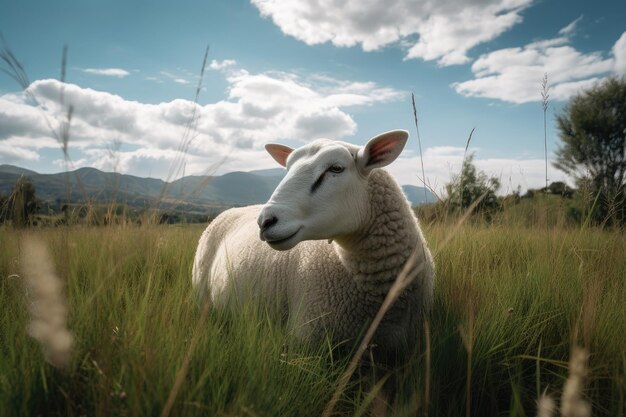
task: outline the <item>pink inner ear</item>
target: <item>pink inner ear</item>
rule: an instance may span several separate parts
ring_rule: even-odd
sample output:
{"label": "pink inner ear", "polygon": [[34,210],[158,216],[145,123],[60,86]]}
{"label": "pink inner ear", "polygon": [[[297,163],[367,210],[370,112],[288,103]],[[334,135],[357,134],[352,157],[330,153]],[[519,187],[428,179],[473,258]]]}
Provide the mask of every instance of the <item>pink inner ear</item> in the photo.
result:
{"label": "pink inner ear", "polygon": [[398,144],[398,140],[394,137],[387,137],[377,141],[370,146],[369,151],[369,156],[368,160],[367,165],[377,164],[385,160],[388,155],[393,151]]}
{"label": "pink inner ear", "polygon": [[286,165],[286,161],[290,153],[290,152],[287,151],[282,149],[280,151],[276,152],[275,157],[275,158],[282,166]]}
{"label": "pink inner ear", "polygon": [[271,156],[282,166],[286,166],[286,160],[293,150],[293,149],[283,145],[271,144],[266,145],[266,149]]}
{"label": "pink inner ear", "polygon": [[370,155],[374,155],[378,154],[382,152],[387,153],[397,145],[397,141],[393,138],[386,138],[373,144],[370,149]]}

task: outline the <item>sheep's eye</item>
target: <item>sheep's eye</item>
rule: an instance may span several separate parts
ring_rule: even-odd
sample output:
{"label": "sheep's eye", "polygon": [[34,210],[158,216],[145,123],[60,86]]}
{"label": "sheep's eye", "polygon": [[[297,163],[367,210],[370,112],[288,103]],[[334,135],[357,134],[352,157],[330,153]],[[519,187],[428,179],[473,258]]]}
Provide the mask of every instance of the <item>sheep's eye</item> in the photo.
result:
{"label": "sheep's eye", "polygon": [[344,171],[344,167],[343,167],[339,165],[332,165],[332,166],[327,169],[327,170],[323,172],[313,184],[311,187],[311,193],[313,193],[319,188],[322,183],[327,172],[330,172],[336,174],[340,173]]}

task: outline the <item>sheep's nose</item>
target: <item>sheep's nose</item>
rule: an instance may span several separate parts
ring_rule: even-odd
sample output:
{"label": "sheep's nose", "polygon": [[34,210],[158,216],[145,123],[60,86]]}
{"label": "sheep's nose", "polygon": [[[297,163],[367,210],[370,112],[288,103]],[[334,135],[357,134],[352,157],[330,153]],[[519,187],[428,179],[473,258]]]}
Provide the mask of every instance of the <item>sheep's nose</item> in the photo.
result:
{"label": "sheep's nose", "polygon": [[260,229],[259,236],[262,241],[266,240],[264,236],[267,231],[273,226],[278,223],[278,219],[275,215],[268,211],[263,210],[259,216],[257,220],[258,225]]}
{"label": "sheep's nose", "polygon": [[278,218],[275,216],[269,216],[261,221],[260,225],[261,233],[265,231],[278,222]]}

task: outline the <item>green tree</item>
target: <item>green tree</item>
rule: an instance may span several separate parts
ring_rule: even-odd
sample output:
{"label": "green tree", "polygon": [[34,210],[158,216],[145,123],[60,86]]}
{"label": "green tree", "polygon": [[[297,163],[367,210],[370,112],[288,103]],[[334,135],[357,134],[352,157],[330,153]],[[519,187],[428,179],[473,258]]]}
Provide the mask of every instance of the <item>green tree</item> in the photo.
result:
{"label": "green tree", "polygon": [[450,211],[456,212],[466,210],[476,201],[480,200],[472,212],[476,213],[480,212],[490,215],[491,212],[499,207],[498,199],[495,193],[500,188],[500,181],[495,177],[489,177],[483,172],[477,170],[473,162],[474,155],[473,154],[464,159],[461,173],[453,179],[450,183],[446,184],[447,198],[447,204]]}
{"label": "green tree", "polygon": [[555,167],[574,177],[580,189],[583,183],[590,188],[595,206],[594,217],[598,221],[611,223],[626,221],[626,197],[625,193],[626,171],[626,77],[611,77],[589,89],[580,93],[572,98],[561,114],[557,115],[557,125],[562,143],[556,153]]}
{"label": "green tree", "polygon": [[[547,190],[550,194],[560,196],[566,198],[572,198],[575,190],[574,190],[565,183],[561,181],[554,181],[548,186]],[[545,189],[541,191],[546,191]]]}
{"label": "green tree", "polygon": [[5,218],[12,221],[13,225],[17,227],[24,227],[30,225],[33,216],[40,206],[40,201],[36,198],[34,186],[28,177],[20,176],[17,181],[12,192],[6,200],[5,207],[6,209]]}

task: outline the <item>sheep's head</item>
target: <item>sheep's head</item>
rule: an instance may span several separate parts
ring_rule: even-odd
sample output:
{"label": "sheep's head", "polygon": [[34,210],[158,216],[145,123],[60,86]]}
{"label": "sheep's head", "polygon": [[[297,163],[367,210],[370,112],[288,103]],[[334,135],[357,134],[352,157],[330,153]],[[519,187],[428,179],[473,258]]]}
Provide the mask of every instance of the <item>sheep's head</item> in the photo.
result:
{"label": "sheep's head", "polygon": [[279,250],[286,250],[305,240],[333,239],[349,235],[358,230],[368,216],[370,210],[367,181],[370,172],[375,168],[383,167],[394,161],[402,151],[408,137],[408,132],[401,130],[395,130],[378,135],[370,140],[363,148],[344,142],[320,139],[295,150],[284,145],[270,144],[266,145],[266,150],[279,164],[287,168],[287,173],[259,214],[257,221],[260,228],[260,238],[273,248]]}

